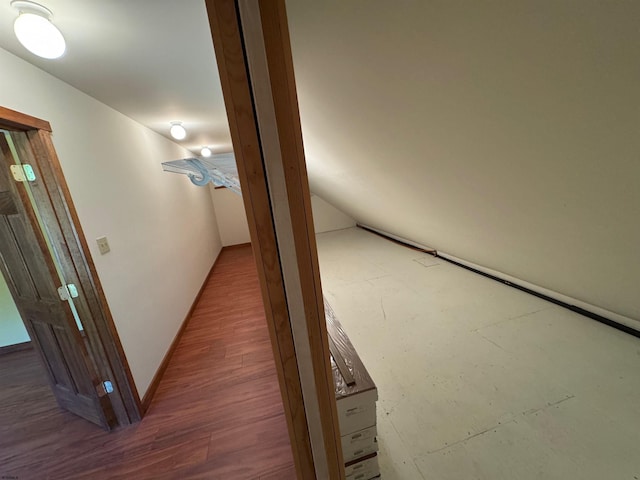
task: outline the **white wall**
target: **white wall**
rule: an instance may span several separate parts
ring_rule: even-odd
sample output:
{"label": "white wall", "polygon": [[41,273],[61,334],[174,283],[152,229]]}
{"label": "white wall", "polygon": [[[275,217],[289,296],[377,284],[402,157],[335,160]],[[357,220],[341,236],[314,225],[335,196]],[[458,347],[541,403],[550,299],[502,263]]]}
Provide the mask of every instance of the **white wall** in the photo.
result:
{"label": "white wall", "polygon": [[[0,105],[47,120],[52,124],[54,143],[87,239],[139,392],[143,396],[221,247],[213,208],[208,191],[191,184],[187,177],[163,173],[160,162],[183,157],[188,153],[177,145],[99,102],[3,50],[0,51]],[[104,256],[99,255],[94,238],[107,235],[112,251]]]}
{"label": "white wall", "polygon": [[231,190],[226,188],[220,188],[216,189],[211,183],[209,186],[215,210],[221,239],[223,246],[228,246],[246,243],[251,241],[245,210],[242,197]]}
{"label": "white wall", "polygon": [[30,340],[27,332],[5,280],[3,275],[0,272],[0,347],[26,342]]}
{"label": "white wall", "polygon": [[313,194],[311,197],[314,226],[316,234],[331,231],[354,227],[356,224],[355,220],[337,209],[317,195]]}
{"label": "white wall", "polygon": [[637,290],[640,283],[640,164],[639,157],[640,65],[638,61],[640,2],[497,1],[399,2],[368,0],[311,2],[287,1],[306,155],[312,190],[356,220],[628,317],[640,319]]}
{"label": "white wall", "polygon": [[[219,231],[223,246],[227,246],[245,243],[249,243],[251,240],[246,218],[246,214],[241,196],[226,188],[215,188],[210,183],[210,189],[216,213]],[[315,232],[319,233],[353,227],[357,224],[354,219],[340,211],[317,195],[312,194],[311,198]]]}

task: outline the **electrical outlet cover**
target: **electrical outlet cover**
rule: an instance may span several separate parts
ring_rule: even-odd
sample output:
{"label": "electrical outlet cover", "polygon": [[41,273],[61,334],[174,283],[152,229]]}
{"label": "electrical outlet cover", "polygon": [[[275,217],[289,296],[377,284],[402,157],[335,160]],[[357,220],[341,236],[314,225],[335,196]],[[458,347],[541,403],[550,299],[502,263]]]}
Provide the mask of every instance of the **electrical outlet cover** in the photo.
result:
{"label": "electrical outlet cover", "polygon": [[110,251],[110,247],[107,238],[104,236],[96,239],[97,244],[99,248],[100,253],[103,255],[109,252]]}

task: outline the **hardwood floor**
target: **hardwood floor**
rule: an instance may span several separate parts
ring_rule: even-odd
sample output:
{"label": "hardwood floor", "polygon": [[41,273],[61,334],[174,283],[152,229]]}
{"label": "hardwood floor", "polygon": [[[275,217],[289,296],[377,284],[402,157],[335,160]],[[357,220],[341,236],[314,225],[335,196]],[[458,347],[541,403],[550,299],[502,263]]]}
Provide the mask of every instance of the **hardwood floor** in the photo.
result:
{"label": "hardwood floor", "polygon": [[83,420],[58,408],[46,382],[42,368],[32,352],[18,352],[0,357],[0,478],[30,479],[239,479],[284,480],[295,478],[292,456],[251,247],[224,249],[167,369],[145,418],[138,424],[111,432],[105,432]]}

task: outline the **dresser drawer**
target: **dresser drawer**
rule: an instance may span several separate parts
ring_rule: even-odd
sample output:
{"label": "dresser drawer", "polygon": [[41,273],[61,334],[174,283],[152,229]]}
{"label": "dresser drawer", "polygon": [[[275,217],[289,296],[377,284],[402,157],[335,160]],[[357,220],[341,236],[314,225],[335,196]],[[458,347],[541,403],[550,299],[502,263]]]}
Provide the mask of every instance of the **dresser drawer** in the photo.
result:
{"label": "dresser drawer", "polygon": [[366,429],[341,437],[342,449],[345,463],[373,452],[377,451],[376,438],[377,431],[375,425]]}
{"label": "dresser drawer", "polygon": [[368,480],[380,475],[376,452],[359,461],[347,465],[345,469],[346,479],[349,480]]}
{"label": "dresser drawer", "polygon": [[363,457],[373,453],[377,452],[378,448],[377,440],[374,437],[361,442],[362,443],[359,447],[354,447],[348,451],[343,455],[345,463],[356,460]]}
{"label": "dresser drawer", "polygon": [[376,410],[377,390],[373,389],[367,391],[338,399],[337,406],[341,437],[364,429],[372,426],[376,424]]}

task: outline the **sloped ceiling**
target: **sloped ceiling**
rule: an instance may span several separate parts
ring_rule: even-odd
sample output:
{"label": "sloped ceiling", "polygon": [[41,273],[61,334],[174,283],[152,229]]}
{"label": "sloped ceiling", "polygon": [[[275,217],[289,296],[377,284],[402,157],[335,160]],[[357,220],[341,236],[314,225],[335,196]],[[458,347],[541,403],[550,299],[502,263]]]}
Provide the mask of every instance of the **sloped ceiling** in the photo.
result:
{"label": "sloped ceiling", "polygon": [[229,131],[204,1],[200,0],[177,1],[171,0],[93,1],[65,0],[37,0],[53,11],[53,21],[61,30],[67,42],[67,50],[64,56],[56,60],[42,59],[25,50],[17,41],[13,33],[13,22],[19,12],[4,0],[0,4],[0,47],[18,56],[168,138],[170,121],[182,121],[189,132],[187,138],[177,143],[195,152],[203,145],[211,145],[216,152],[228,152],[232,150]]}
{"label": "sloped ceiling", "polygon": [[292,0],[287,3],[306,153],[312,190],[359,221],[626,316],[639,319],[640,243],[640,86],[640,2],[562,1],[349,1],[329,0],[318,2]]}
{"label": "sloped ceiling", "polygon": [[[489,0],[485,1],[289,0],[287,4],[311,190],[359,221],[623,315],[640,320],[637,286],[640,282],[640,135],[640,28],[640,1]],[[196,152],[202,144],[213,144],[218,152],[232,149],[203,1],[140,0],[125,2],[45,0],[68,41],[68,54],[57,62],[40,60],[25,52],[13,38],[11,24],[16,14],[7,1],[0,4],[0,46],[166,136],[169,120],[183,120],[192,134],[180,144]]]}

